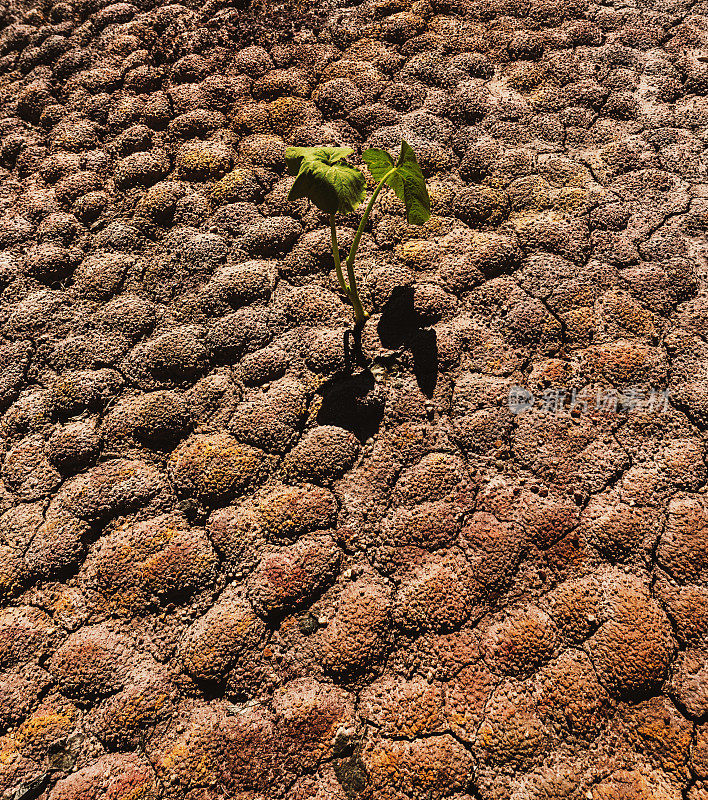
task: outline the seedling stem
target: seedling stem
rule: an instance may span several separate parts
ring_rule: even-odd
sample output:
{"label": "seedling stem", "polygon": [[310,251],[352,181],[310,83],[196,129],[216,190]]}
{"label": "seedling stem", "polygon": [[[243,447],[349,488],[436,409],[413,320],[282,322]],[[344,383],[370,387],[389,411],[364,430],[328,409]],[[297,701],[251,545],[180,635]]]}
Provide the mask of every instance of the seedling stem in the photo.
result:
{"label": "seedling stem", "polygon": [[361,171],[346,163],[345,158],[354,151],[346,147],[288,147],[285,156],[289,173],[297,177],[288,194],[290,201],[306,197],[329,216],[333,257],[339,285],[352,304],[357,329],[361,330],[369,315],[365,312],[358,293],[354,264],[360,241],[374,204],[383,186],[387,183],[405,204],[407,223],[421,225],[430,218],[430,203],[423,175],[410,146],[403,140],[397,162],[387,151],[371,148],[361,154],[372,176],[379,179],[364,212],[345,263],[348,283],[344,276],[337,240],[335,214],[352,212],[365,198],[365,179]]}

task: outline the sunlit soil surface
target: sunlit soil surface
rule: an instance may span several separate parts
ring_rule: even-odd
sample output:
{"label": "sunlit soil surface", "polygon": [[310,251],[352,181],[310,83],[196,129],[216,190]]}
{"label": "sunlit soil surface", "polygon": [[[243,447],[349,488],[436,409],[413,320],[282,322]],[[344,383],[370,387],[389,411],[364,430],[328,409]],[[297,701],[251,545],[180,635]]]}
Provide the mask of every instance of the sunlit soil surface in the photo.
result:
{"label": "sunlit soil surface", "polygon": [[[0,458],[0,799],[26,800],[708,800],[708,508],[705,457],[708,393],[707,260],[708,4],[674,0],[596,5],[580,0],[377,0],[353,6],[199,3],[10,2],[0,8]],[[428,181],[434,214],[423,228],[408,226],[392,191],[376,206],[356,259],[362,299],[371,316],[357,344],[350,307],[337,288],[326,217],[303,201],[288,203],[285,145],[344,145],[387,149],[397,153],[402,137],[414,148]],[[339,224],[340,247],[347,252],[364,206]]]}

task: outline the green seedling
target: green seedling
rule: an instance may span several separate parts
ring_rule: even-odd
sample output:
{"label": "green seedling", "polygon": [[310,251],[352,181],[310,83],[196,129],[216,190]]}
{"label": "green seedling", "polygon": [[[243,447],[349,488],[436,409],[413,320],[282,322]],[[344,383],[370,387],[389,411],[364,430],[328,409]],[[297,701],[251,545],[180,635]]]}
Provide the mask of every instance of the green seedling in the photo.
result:
{"label": "green seedling", "polygon": [[344,160],[355,151],[347,147],[291,147],[286,150],[285,157],[289,175],[297,176],[287,197],[291,201],[306,198],[322,211],[329,214],[333,256],[338,282],[352,305],[357,326],[363,325],[368,316],[363,307],[358,293],[354,264],[360,240],[375,202],[384,186],[389,186],[404,204],[408,223],[421,226],[430,218],[430,203],[424,177],[411,147],[403,140],[399,156],[396,162],[386,150],[370,148],[361,155],[377,185],[366,207],[345,263],[347,278],[344,277],[337,241],[335,213],[347,214],[354,210],[365,198],[365,178],[362,172]]}

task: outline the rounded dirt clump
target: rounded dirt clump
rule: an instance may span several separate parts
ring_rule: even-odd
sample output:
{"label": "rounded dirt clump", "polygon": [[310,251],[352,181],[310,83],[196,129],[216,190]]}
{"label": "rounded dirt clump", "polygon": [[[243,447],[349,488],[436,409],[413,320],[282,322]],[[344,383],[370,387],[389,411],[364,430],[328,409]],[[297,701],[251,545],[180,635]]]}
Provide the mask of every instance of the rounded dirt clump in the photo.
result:
{"label": "rounded dirt clump", "polygon": [[206,681],[222,681],[239,660],[244,660],[246,656],[260,646],[265,633],[265,625],[256,615],[248,602],[240,593],[236,587],[229,587],[214,606],[201,618],[188,629],[180,646],[180,655],[184,670],[195,679]]}
{"label": "rounded dirt clump", "polygon": [[303,438],[287,456],[285,460],[285,468],[294,475],[304,480],[316,482],[325,482],[341,476],[354,462],[359,452],[359,442],[353,434],[342,428],[326,425],[314,429],[307,434]]}
{"label": "rounded dirt clump", "polygon": [[91,421],[76,421],[56,428],[48,442],[48,457],[50,462],[55,465],[60,472],[67,472],[78,471],[94,462],[98,455],[101,445],[101,438],[96,428],[96,424]]}
{"label": "rounded dirt clump", "polygon": [[391,599],[390,590],[372,575],[349,584],[341,593],[336,614],[328,623],[322,634],[321,647],[322,658],[326,670],[335,675],[358,674],[372,668],[384,655],[389,646]]}
{"label": "rounded dirt clump", "polygon": [[177,328],[136,346],[125,358],[122,365],[123,372],[142,389],[166,388],[171,385],[199,377],[206,369],[209,363],[207,349],[191,328]]}
{"label": "rounded dirt clump", "polygon": [[263,451],[242,443],[228,434],[195,435],[187,440],[174,451],[168,460],[168,473],[178,493],[207,504],[220,504],[227,503],[263,481],[268,472],[268,459]]}
{"label": "rounded dirt clump", "polygon": [[84,584],[105,597],[105,607],[115,612],[128,613],[137,608],[146,608],[157,599],[164,602],[175,601],[188,597],[197,590],[205,587],[214,580],[217,561],[216,556],[203,530],[190,527],[179,514],[165,514],[137,524],[128,523],[121,525],[99,541],[88,556],[82,575]]}
{"label": "rounded dirt clump", "polygon": [[172,391],[156,391],[121,401],[111,410],[104,423],[102,432],[107,446],[119,446],[121,441],[132,439],[149,447],[157,449],[171,446],[188,432],[192,424],[192,417],[190,408],[184,397]]}
{"label": "rounded dirt clump", "polygon": [[192,141],[182,146],[177,154],[176,165],[179,174],[186,179],[203,180],[210,178],[220,178],[230,169],[233,163],[233,152],[226,146],[217,142]]}
{"label": "rounded dirt clump", "polygon": [[262,497],[257,504],[262,527],[267,536],[277,539],[295,539],[303,534],[313,531],[326,529],[334,523],[337,513],[337,500],[331,492],[321,487],[304,485],[295,487],[282,486],[275,489]]}
{"label": "rounded dirt clump", "polygon": [[117,188],[124,190],[138,186],[145,187],[151,186],[164,177],[170,169],[169,160],[164,153],[158,154],[153,151],[149,152],[135,152],[119,161],[114,172],[114,178]]}

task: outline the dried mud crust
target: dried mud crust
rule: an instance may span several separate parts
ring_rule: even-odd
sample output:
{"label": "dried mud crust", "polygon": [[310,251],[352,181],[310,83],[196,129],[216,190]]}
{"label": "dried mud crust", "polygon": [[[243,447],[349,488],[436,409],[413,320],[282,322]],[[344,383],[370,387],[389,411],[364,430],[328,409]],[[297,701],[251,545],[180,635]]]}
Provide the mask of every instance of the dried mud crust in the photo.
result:
{"label": "dried mud crust", "polygon": [[[479,0],[367,0],[358,4],[186,3],[10,0],[0,12],[0,796],[12,800],[708,800],[708,514],[705,453],[708,418],[708,176],[708,4],[699,1]],[[396,197],[384,193],[362,240],[357,265],[363,302],[372,315],[356,345],[349,308],[338,290],[324,218],[304,202],[288,203],[285,146],[323,144],[396,149],[403,137],[414,147],[430,187],[433,215],[424,228],[407,227]],[[653,410],[511,413],[507,399],[514,385],[540,395],[552,388],[669,393]],[[361,211],[340,220],[340,248],[350,246]]]}

